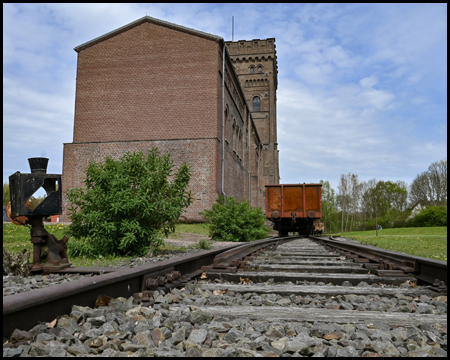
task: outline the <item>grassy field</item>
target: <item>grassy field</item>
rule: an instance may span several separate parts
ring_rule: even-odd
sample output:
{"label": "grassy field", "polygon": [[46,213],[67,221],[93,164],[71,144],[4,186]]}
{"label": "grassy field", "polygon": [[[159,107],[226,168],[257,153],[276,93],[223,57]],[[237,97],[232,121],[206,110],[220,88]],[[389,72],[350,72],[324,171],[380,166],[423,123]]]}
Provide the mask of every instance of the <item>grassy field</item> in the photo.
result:
{"label": "grassy field", "polygon": [[[24,226],[15,225],[11,223],[3,223],[3,247],[10,251],[21,253],[23,249],[27,249],[32,254],[32,249],[33,245],[30,241],[30,229]],[[70,262],[76,266],[99,266],[116,265],[122,263],[126,263],[130,261],[132,257],[102,257],[98,259],[91,259],[83,257],[72,257],[68,254]],[[178,239],[182,238],[181,233],[186,232],[208,236],[208,229],[207,224],[178,224],[175,232],[168,237],[174,239]],[[56,236],[57,239],[61,239],[65,234],[66,225],[58,224],[54,224],[50,225],[44,225],[45,229],[50,233]],[[182,250],[186,248],[182,247],[178,247],[168,243],[167,243],[159,249],[161,253],[169,251]],[[30,262],[32,256],[30,256]]]}
{"label": "grassy field", "polygon": [[[331,235],[347,237],[359,241],[363,244],[377,246],[381,248],[413,255],[439,260],[447,261],[447,227],[432,227],[430,228],[411,228],[385,229],[378,231],[379,236],[377,238],[375,231],[354,232],[330,234]],[[20,252],[25,248],[32,253],[32,245],[30,241],[30,233],[27,227],[15,225],[10,223],[3,223],[3,246],[10,251]],[[95,259],[79,258],[71,257],[69,253],[70,262],[77,266],[105,266],[109,264],[113,265],[130,261],[131,257],[112,257]],[[179,224],[176,228],[176,232],[168,237],[174,239],[182,239],[182,233],[193,233],[208,236],[208,224]],[[54,224],[52,225],[45,225],[45,229],[60,239],[64,236],[66,226],[61,224]],[[163,252],[184,249],[167,243],[160,250]]]}
{"label": "grassy field", "polygon": [[447,261],[447,227],[426,227],[422,228],[409,228],[383,229],[378,231],[378,238],[375,231],[349,232],[330,234],[328,235],[341,236],[356,240],[364,244],[375,246],[385,249],[438,260]]}

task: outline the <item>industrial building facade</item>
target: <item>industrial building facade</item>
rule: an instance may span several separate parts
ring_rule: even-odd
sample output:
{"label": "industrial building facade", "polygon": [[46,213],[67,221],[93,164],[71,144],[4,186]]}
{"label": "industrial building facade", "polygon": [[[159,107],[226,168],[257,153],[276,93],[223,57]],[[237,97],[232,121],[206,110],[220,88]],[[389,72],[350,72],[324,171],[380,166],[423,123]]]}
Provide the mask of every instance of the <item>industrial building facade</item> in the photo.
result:
{"label": "industrial building facade", "polygon": [[[265,95],[266,90],[259,85],[260,106],[258,111],[253,112],[253,96],[243,84],[233,53],[233,43],[226,43],[220,37],[180,26],[147,16],[74,48],[78,54],[73,142],[64,144],[62,188],[63,194],[70,188],[81,187],[85,169],[91,161],[103,161],[108,154],[117,159],[129,151],[146,150],[156,147],[163,154],[170,153],[176,167],[185,162],[191,165],[192,175],[189,187],[193,194],[194,201],[183,215],[189,218],[200,218],[199,212],[210,208],[219,194],[249,200],[252,206],[264,206],[264,186],[268,181],[268,171],[278,171],[278,151],[276,150],[276,166],[268,167],[267,146],[274,146],[270,141],[276,142],[276,131],[274,141],[263,129],[269,107],[275,112],[275,107]],[[275,64],[268,78],[276,78],[276,58],[273,44],[272,60]],[[64,198],[62,221],[70,221],[67,211],[68,205]],[[273,119],[276,128],[276,113]],[[279,178],[277,172],[274,181]]]}

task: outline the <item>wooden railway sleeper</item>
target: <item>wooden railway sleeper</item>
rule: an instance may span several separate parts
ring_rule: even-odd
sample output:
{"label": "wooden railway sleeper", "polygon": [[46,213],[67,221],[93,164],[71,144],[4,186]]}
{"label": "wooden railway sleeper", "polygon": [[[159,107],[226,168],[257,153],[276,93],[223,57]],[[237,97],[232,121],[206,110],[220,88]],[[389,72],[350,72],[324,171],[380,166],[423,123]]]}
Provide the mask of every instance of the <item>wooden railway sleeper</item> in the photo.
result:
{"label": "wooden railway sleeper", "polygon": [[158,288],[159,287],[165,286],[166,284],[171,283],[181,278],[181,273],[178,271],[172,271],[172,272],[164,274],[164,276],[155,276],[147,278],[144,281],[144,285],[146,290],[154,290]]}

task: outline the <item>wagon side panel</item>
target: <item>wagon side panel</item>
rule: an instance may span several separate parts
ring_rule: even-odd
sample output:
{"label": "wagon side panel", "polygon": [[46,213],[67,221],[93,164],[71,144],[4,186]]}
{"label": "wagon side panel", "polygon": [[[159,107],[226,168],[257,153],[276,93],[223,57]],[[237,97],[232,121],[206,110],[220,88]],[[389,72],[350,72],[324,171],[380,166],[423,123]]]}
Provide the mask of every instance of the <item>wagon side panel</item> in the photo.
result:
{"label": "wagon side panel", "polygon": [[306,213],[311,212],[309,211],[314,211],[315,215],[313,216],[316,218],[321,218],[322,216],[322,208],[321,189],[321,185],[317,185],[313,184],[315,185],[306,186],[305,189],[305,193]]}
{"label": "wagon side panel", "polygon": [[273,186],[266,186],[266,215],[269,219],[271,217],[274,211],[279,211],[277,212],[281,213],[282,207],[282,189],[280,185],[277,185]]}
{"label": "wagon side panel", "polygon": [[300,185],[296,186],[283,186],[283,210],[282,217],[291,218],[291,214],[295,213],[297,217],[303,217],[304,208],[303,195],[303,187]]}

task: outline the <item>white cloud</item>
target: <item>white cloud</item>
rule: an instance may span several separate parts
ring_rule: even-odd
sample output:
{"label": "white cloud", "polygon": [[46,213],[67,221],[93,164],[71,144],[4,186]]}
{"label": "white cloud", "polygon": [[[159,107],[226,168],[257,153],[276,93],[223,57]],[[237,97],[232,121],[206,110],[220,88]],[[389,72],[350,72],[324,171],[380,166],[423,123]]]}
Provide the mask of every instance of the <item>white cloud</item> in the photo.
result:
{"label": "white cloud", "polygon": [[283,180],[294,182],[329,180],[336,186],[340,173],[359,173],[360,179],[411,180],[417,173],[426,169],[430,163],[440,159],[446,151],[447,83],[447,4],[236,4],[10,4],[3,4],[3,59],[4,177],[17,170],[28,171],[26,158],[46,152],[55,173],[61,172],[63,142],[72,142],[76,70],[76,54],[73,48],[146,15],[231,39],[231,16],[235,16],[235,39],[276,38],[278,61],[278,139]]}
{"label": "white cloud", "polygon": [[371,77],[366,77],[360,80],[360,85],[364,88],[370,88],[377,84],[378,82],[377,78],[374,76],[369,76]]}

